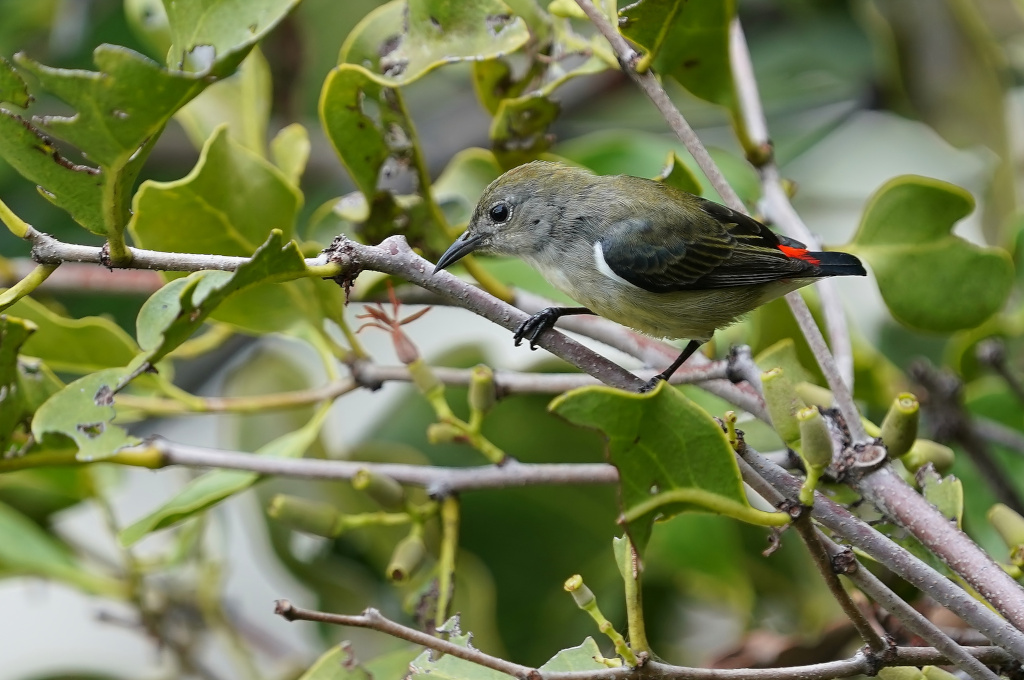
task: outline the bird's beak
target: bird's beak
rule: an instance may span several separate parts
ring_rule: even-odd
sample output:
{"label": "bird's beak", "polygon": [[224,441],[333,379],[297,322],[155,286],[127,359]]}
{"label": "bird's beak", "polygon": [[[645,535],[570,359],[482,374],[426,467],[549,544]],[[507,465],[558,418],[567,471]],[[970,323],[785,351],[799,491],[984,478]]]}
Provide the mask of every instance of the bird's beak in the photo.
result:
{"label": "bird's beak", "polygon": [[476,249],[477,245],[482,240],[482,235],[471,235],[467,230],[463,235],[452,244],[440,258],[437,263],[434,270],[434,274],[441,270],[445,269]]}

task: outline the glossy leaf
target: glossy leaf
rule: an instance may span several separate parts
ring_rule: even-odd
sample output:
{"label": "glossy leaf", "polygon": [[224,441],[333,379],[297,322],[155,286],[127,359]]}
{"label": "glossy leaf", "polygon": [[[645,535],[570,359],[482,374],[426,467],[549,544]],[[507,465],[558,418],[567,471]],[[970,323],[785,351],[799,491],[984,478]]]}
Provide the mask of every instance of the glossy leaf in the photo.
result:
{"label": "glossy leaf", "polygon": [[853,241],[845,246],[870,264],[885,303],[895,318],[909,327],[921,330],[947,332],[976,326],[1000,309],[1007,298],[1014,274],[1010,257],[1003,249],[976,245],[950,233],[955,223],[970,213],[974,206],[971,195],[959,187],[933,179],[915,176],[902,176],[889,181],[871,197]]}
{"label": "glossy leaf", "polygon": [[[578,388],[558,397],[550,404],[550,410],[577,425],[601,430],[607,438],[609,460],[619,469],[621,502],[624,514],[662,493],[683,489],[702,490],[730,505],[748,507],[734,454],[720,426],[703,410],[677,390],[663,385],[647,394],[641,395],[603,387]],[[666,519],[686,510],[707,510],[706,507],[684,502],[660,505],[629,523],[630,538],[641,552],[646,545],[655,518]]]}
{"label": "glossy leaf", "polygon": [[702,186],[692,170],[686,165],[675,151],[669,153],[663,169],[655,179],[667,185],[682,191],[696,195],[702,195]]}
{"label": "glossy leaf", "polygon": [[77,459],[85,461],[99,460],[112,456],[121,448],[137,444],[140,440],[112,422],[116,416],[113,398],[114,390],[131,371],[127,368],[114,368],[99,371],[74,381],[52,396],[39,408],[32,421],[32,432],[37,441],[42,441],[44,436],[50,434],[64,435],[74,441],[78,448]]}
{"label": "glossy leaf", "polygon": [[556,119],[560,111],[560,104],[541,94],[531,93],[518,98],[501,100],[491,126],[490,135],[495,155],[504,168],[508,169],[535,159],[550,147],[551,141],[547,134],[547,129]]}
{"label": "glossy leaf", "polygon": [[623,35],[647,50],[657,73],[673,77],[697,97],[725,106],[731,106],[734,98],[732,77],[729,60],[729,24],[735,12],[734,0],[708,0],[693,2],[686,0],[642,0],[622,9],[620,26]]}
{"label": "glossy leaf", "polygon": [[[228,498],[249,488],[262,477],[256,473],[225,469],[206,473],[190,482],[175,496],[161,507],[122,530],[119,536],[121,543],[126,546],[132,545],[149,533],[177,524],[215,505]],[[259,449],[254,455],[275,458],[300,458],[310,448],[318,437],[330,405],[322,405],[302,428],[277,438]]]}
{"label": "glossy leaf", "polygon": [[349,643],[344,642],[334,646],[326,652],[304,673],[300,676],[299,680],[373,680],[374,676],[359,663]]}
{"label": "glossy leaf", "polygon": [[514,52],[526,43],[531,36],[523,19],[513,15],[509,6],[500,0],[478,0],[474,2],[452,2],[448,0],[394,0],[370,12],[352,31],[341,48],[339,63],[358,64],[369,70],[378,82],[398,86],[412,82],[430,71],[450,63],[491,59]]}

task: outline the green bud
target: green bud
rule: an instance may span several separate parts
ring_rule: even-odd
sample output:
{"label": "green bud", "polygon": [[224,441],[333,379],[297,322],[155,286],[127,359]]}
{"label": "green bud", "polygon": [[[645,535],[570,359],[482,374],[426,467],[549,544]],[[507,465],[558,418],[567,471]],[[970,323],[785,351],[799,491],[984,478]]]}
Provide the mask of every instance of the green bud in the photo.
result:
{"label": "green bud", "polygon": [[952,467],[955,457],[953,450],[948,447],[933,441],[924,439],[916,439],[908,452],[899,459],[910,472],[915,472],[930,461],[939,473],[944,473]]}
{"label": "green bud", "polygon": [[428,441],[432,444],[450,443],[458,440],[464,436],[463,431],[457,427],[449,423],[434,423],[427,427],[427,435]]}
{"label": "green bud", "polygon": [[798,441],[800,436],[799,424],[796,418],[796,412],[805,406],[781,368],[774,368],[762,373],[762,378],[764,397],[772,423],[778,435],[788,444]]}
{"label": "green bud", "polygon": [[808,468],[824,469],[832,462],[833,448],[830,434],[824,418],[816,406],[802,408],[796,415],[799,424],[800,440],[800,454]]}
{"label": "green bud", "polygon": [[494,382],[493,371],[487,366],[481,364],[474,367],[471,374],[469,389],[468,401],[470,408],[481,413],[486,413],[492,408],[497,399],[497,394]]}
{"label": "green bud", "polygon": [[364,492],[384,509],[394,511],[404,509],[405,505],[405,489],[395,480],[388,476],[364,468],[357,471],[350,482],[355,490]]}
{"label": "green bud", "polygon": [[396,546],[386,570],[387,578],[396,583],[402,583],[407,581],[421,564],[426,553],[426,547],[419,531],[414,531],[399,542]]}
{"label": "green bud", "polygon": [[1011,562],[1018,567],[1024,565],[1024,517],[1005,505],[1000,503],[992,506],[987,514],[988,520],[999,534],[1010,551]]}
{"label": "green bud", "polygon": [[280,494],[272,499],[268,508],[269,516],[278,520],[296,530],[316,535],[332,538],[340,534],[343,529],[342,516],[334,507],[328,504],[311,501],[298,497]]}
{"label": "green bud", "polygon": [[897,458],[907,453],[911,448],[917,436],[919,416],[919,403],[914,395],[907,393],[901,393],[896,398],[885,416],[881,428],[881,438],[886,447],[891,458]]}
{"label": "green bud", "polygon": [[577,574],[567,579],[563,586],[565,590],[572,595],[578,607],[582,609],[586,609],[592,606],[596,602],[596,598],[591,590],[585,584],[581,576]]}
{"label": "green bud", "polygon": [[799,382],[794,387],[797,394],[807,405],[816,406],[823,408],[829,408],[833,405],[834,399],[831,391],[825,388],[815,384],[806,382]]}

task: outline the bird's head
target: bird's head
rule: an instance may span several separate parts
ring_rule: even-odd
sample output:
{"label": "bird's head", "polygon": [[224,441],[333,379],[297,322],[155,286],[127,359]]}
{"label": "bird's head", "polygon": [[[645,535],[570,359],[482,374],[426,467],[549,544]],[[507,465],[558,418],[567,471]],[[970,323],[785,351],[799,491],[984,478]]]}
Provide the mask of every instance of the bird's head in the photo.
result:
{"label": "bird's head", "polygon": [[549,245],[552,228],[563,218],[571,198],[586,186],[595,177],[586,170],[550,162],[536,161],[515,168],[502,175],[487,187],[478,202],[467,229],[438,260],[434,273],[446,268],[472,252],[479,252],[528,258]]}

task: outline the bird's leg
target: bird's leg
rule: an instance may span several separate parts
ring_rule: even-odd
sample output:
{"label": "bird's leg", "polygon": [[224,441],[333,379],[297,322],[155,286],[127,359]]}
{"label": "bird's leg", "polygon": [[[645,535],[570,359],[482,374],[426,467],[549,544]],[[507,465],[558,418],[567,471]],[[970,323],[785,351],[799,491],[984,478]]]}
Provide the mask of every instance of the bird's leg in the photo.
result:
{"label": "bird's leg", "polygon": [[541,333],[552,327],[559,317],[568,315],[593,314],[591,310],[585,307],[549,307],[533,315],[523,322],[515,332],[514,337],[515,345],[519,346],[524,338],[529,339],[530,350],[535,350],[537,340]]}
{"label": "bird's leg", "polygon": [[641,390],[642,393],[650,391],[656,387],[660,381],[668,381],[672,374],[692,355],[696,352],[703,343],[696,340],[690,340],[690,341],[670,366],[647,382]]}

